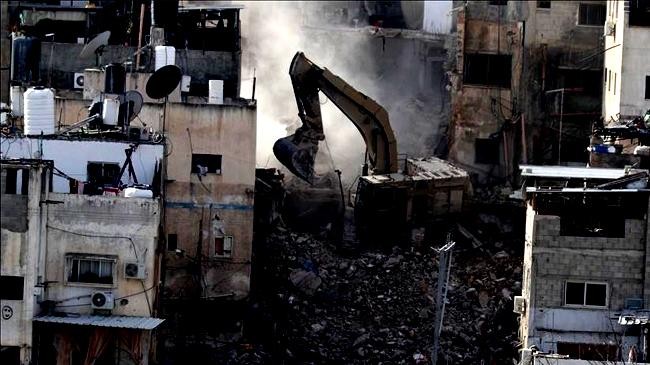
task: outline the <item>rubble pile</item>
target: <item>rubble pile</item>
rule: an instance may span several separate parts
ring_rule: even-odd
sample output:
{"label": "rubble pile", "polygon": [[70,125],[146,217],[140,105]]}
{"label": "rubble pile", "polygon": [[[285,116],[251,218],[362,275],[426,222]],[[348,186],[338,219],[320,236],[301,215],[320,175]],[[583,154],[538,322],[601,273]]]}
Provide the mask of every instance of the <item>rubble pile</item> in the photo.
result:
{"label": "rubble pile", "polygon": [[[263,313],[272,328],[267,348],[274,360],[289,363],[338,363],[409,364],[430,362],[437,278],[437,253],[434,247],[421,244],[396,246],[387,251],[363,251],[354,256],[340,253],[335,245],[314,236],[278,228],[267,236],[264,246],[256,255],[260,269],[252,304],[258,313]],[[453,264],[441,341],[440,359],[449,364],[501,364],[516,363],[516,316],[512,311],[512,297],[521,292],[521,256],[500,242],[478,246],[472,241],[459,241],[453,253]]]}

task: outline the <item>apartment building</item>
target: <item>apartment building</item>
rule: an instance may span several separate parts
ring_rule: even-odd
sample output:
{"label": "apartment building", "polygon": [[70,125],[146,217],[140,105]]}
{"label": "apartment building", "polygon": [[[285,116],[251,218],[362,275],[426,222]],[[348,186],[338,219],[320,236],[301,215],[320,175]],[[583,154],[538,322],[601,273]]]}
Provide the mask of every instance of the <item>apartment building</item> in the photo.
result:
{"label": "apartment building", "polygon": [[650,312],[650,244],[648,238],[648,170],[521,165],[521,174],[525,181],[525,199],[527,206],[522,295],[514,300],[515,311],[521,315],[519,333],[522,344],[522,362],[526,364],[571,364],[580,359],[574,364],[586,364],[590,361],[621,361],[648,362],[648,318]]}
{"label": "apartment building", "polygon": [[606,20],[604,32],[605,36],[605,59],[603,79],[603,102],[602,115],[606,123],[613,123],[629,121],[646,113],[650,108],[650,66],[647,61],[650,50],[650,2],[646,0],[637,0],[623,1],[607,1]]}
{"label": "apartment building", "polygon": [[450,69],[452,107],[449,137],[449,158],[470,171],[478,182],[488,184],[511,182],[520,162],[567,164],[587,161],[587,153],[578,143],[589,137],[592,119],[599,115],[602,60],[602,28],[604,23],[605,1],[455,1],[454,6],[456,29],[456,39],[450,52],[453,56]]}
{"label": "apartment building", "polygon": [[[9,3],[9,22],[23,37],[41,56],[27,60],[11,56],[12,61],[29,68],[29,77],[18,71],[11,73],[11,88],[14,99],[2,143],[3,159],[53,160],[52,194],[101,194],[124,195],[124,188],[146,184],[160,205],[155,212],[132,212],[137,216],[152,213],[159,221],[147,223],[140,232],[137,226],[116,227],[117,218],[94,213],[95,220],[107,219],[106,228],[134,240],[142,233],[156,243],[145,248],[149,258],[146,269],[152,282],[145,285],[153,314],[169,319],[157,333],[166,345],[149,347],[171,361],[183,362],[183,358],[175,359],[175,344],[184,342],[183,328],[193,328],[199,333],[241,332],[241,303],[246,301],[250,286],[256,135],[256,104],[254,100],[240,98],[241,54],[239,13],[243,7],[224,2],[132,1],[97,1],[90,7],[75,1],[53,5],[38,1]],[[53,109],[43,134],[25,136],[32,126],[23,115],[29,112],[18,97],[35,85],[42,85],[53,92]],[[147,91],[149,81],[156,70],[165,65],[176,65],[182,73],[182,80],[163,98],[151,96]],[[106,99],[117,100],[121,106],[117,123],[99,109]],[[81,56],[83,50],[107,29],[112,33],[90,58]],[[205,321],[205,313],[228,310],[232,315]],[[57,227],[72,232],[82,228],[62,219]],[[165,60],[156,59],[156,47],[164,47]],[[121,289],[114,296],[118,308],[124,294]],[[119,257],[113,266],[119,274],[123,258]],[[138,109],[125,120],[124,110]],[[85,210],[76,202],[69,210]],[[142,311],[123,315],[145,315]],[[76,245],[75,252],[86,252]],[[122,173],[121,182],[114,178]]]}

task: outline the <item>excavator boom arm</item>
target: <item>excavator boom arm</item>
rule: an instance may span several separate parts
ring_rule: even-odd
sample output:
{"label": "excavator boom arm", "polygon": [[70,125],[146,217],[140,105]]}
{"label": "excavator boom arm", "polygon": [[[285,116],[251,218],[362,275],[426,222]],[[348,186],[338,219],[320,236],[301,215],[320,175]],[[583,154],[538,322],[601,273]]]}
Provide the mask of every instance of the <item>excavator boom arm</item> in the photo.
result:
{"label": "excavator boom arm", "polygon": [[306,58],[302,52],[298,52],[291,62],[290,73],[300,117],[303,124],[295,134],[275,141],[274,152],[279,161],[298,176],[311,183],[313,178],[313,167],[319,141],[324,139],[322,120],[318,91],[322,92],[344,113],[360,132],[365,142],[369,161],[374,173],[384,174],[398,172],[396,141],[385,109],[372,99],[358,91],[342,79],[325,69],[319,67]]}

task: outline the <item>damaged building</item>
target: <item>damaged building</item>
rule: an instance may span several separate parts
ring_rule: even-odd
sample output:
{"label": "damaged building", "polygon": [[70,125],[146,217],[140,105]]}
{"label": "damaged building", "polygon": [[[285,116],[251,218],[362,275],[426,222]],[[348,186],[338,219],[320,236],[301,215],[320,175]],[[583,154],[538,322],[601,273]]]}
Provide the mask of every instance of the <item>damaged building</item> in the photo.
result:
{"label": "damaged building", "polygon": [[[57,2],[3,2],[3,29],[7,18],[13,29],[10,81],[2,85],[10,92],[9,109],[2,132],[2,159],[50,161],[50,198],[40,198],[40,207],[49,207],[52,230],[47,239],[70,242],[57,248],[57,254],[74,256],[48,258],[49,284],[25,278],[24,293],[31,292],[35,285],[46,285],[49,297],[34,298],[33,321],[49,332],[40,339],[47,348],[48,358],[71,352],[73,361],[96,355],[87,347],[71,348],[66,336],[78,336],[93,328],[107,328],[116,333],[131,326],[140,326],[148,336],[133,339],[141,342],[122,343],[113,337],[102,338],[86,333],[96,351],[103,351],[108,363],[128,361],[128,354],[104,349],[119,345],[132,352],[138,364],[160,356],[173,362],[175,346],[184,346],[196,334],[188,331],[241,332],[241,316],[250,288],[256,133],[256,102],[239,97],[241,53],[239,12],[244,8],[225,2],[133,1]],[[69,283],[68,267],[64,265],[100,270],[101,283]],[[95,308],[88,302],[93,290],[106,294],[107,317],[101,321],[91,316]],[[6,345],[23,346],[21,361],[29,359],[33,347],[31,332],[21,332],[19,345],[13,340]],[[124,264],[130,260],[145,273],[135,278],[125,277]],[[81,314],[67,319],[52,318],[67,305],[81,305],[68,312]],[[205,322],[204,314],[219,308],[233,314]],[[23,276],[24,261],[9,265],[3,258],[3,267]],[[168,318],[151,339],[151,330],[161,323],[137,318],[150,316]],[[113,235],[120,251],[99,249]],[[6,241],[4,225],[2,244],[19,244],[18,237]],[[70,331],[59,336],[57,326],[71,327]],[[25,312],[24,321],[32,321],[31,312]],[[89,217],[89,221],[75,220],[76,215]],[[150,198],[148,203],[140,203],[142,194]],[[10,252],[20,258],[20,247]],[[85,237],[92,232],[103,238]],[[50,348],[54,341],[64,347]],[[213,341],[206,335],[198,341]],[[3,226],[5,217],[3,189]],[[9,182],[17,177],[11,172]],[[3,350],[5,344],[3,319]]]}
{"label": "damaged building", "polygon": [[587,162],[587,155],[582,145],[589,135],[592,120],[600,115],[603,42],[603,28],[605,21],[605,1],[469,1],[455,2],[456,40],[453,45],[453,58],[451,71],[451,125],[449,135],[449,158],[472,172],[477,182],[488,185],[513,183],[512,177],[517,175],[517,164],[521,162],[567,164]]}
{"label": "damaged building", "polygon": [[522,294],[514,299],[514,310],[521,315],[519,333],[523,348],[522,361],[526,364],[564,364],[563,359],[598,361],[619,361],[648,362],[648,317],[650,313],[650,242],[648,238],[648,170],[521,165],[521,176],[525,179],[526,225]]}

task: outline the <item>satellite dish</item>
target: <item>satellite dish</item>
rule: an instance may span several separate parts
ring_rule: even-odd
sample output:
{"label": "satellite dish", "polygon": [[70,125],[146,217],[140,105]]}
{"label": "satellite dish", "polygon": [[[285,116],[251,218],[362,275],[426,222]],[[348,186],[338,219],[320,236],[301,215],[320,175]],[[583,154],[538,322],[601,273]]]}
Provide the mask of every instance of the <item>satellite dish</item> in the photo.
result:
{"label": "satellite dish", "polygon": [[180,68],[174,65],[166,65],[157,70],[148,80],[146,86],[146,94],[153,99],[160,99],[168,96],[179,84],[182,78],[182,74]]}
{"label": "satellite dish", "polygon": [[131,121],[138,115],[142,108],[143,104],[143,97],[138,91],[134,90],[128,90],[125,95],[123,102],[128,103],[127,107],[128,113],[128,120]]}
{"label": "satellite dish", "polygon": [[79,55],[80,58],[88,58],[94,55],[96,56],[96,65],[100,64],[101,53],[103,53],[103,49],[108,43],[111,33],[110,31],[105,31],[95,36],[91,41],[86,44],[82,50]]}

